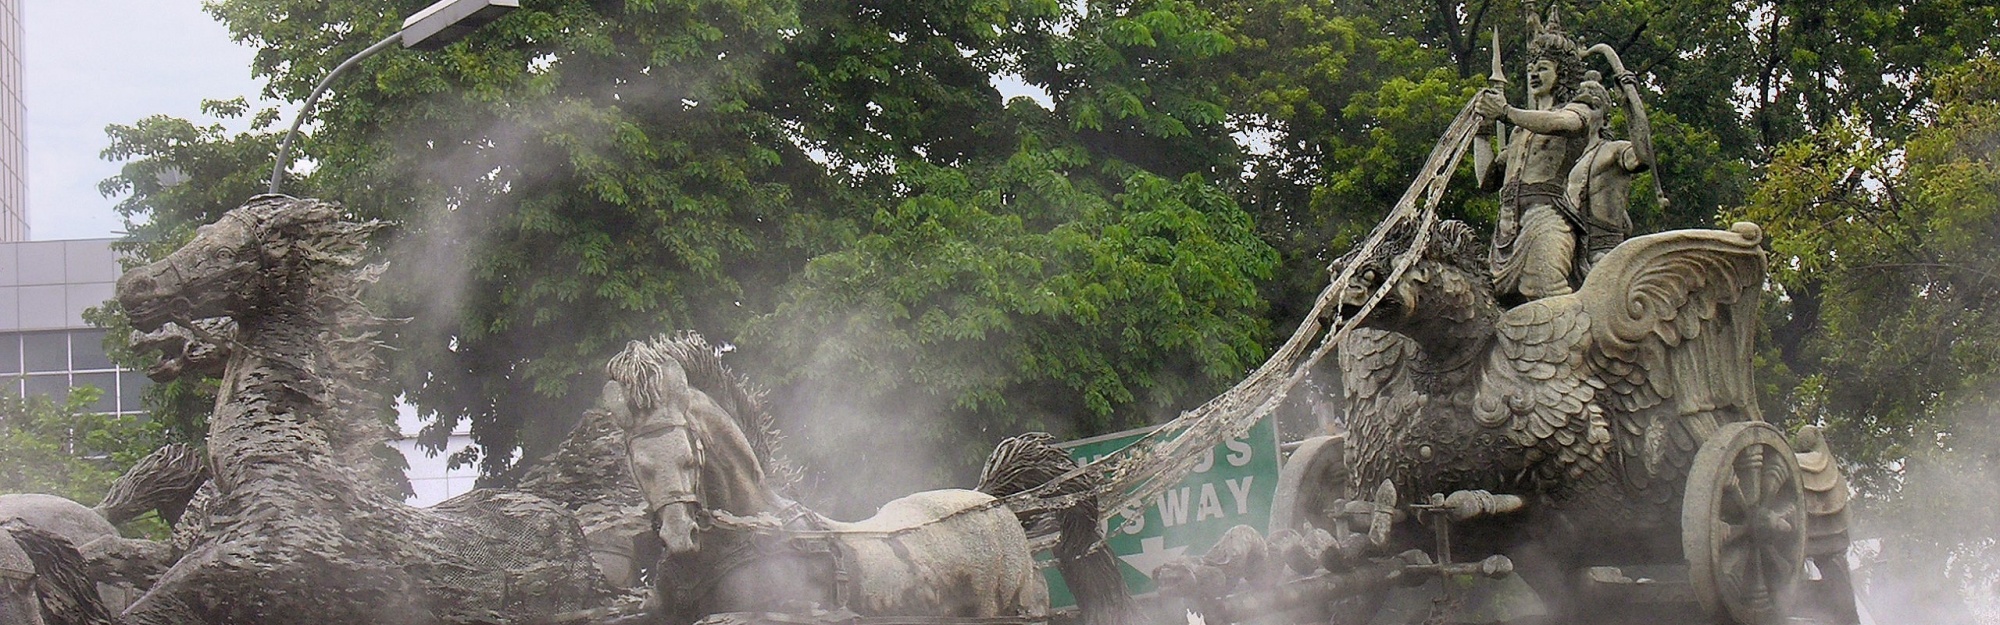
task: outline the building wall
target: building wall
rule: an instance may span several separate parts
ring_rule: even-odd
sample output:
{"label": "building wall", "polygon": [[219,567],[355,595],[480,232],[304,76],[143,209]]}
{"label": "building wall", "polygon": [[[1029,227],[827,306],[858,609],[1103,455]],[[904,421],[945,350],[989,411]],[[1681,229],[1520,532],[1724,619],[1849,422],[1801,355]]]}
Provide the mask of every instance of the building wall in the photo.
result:
{"label": "building wall", "polygon": [[448,466],[451,455],[473,445],[468,424],[462,422],[449,437],[442,452],[434,454],[419,447],[415,437],[424,425],[414,406],[398,401],[398,427],[405,437],[392,443],[404,456],[408,466],[405,472],[414,494],[408,501],[411,505],[427,507],[472,490],[479,476],[477,466],[465,466],[453,469]]}
{"label": "building wall", "polygon": [[104,353],[105,331],[83,321],[83,312],[112,298],[120,269],[109,239],[0,243],[0,389],[18,394],[66,397],[71,388],[88,385],[103,392],[91,408],[98,413],[141,413],[140,396],[151,383],[141,372],[117,368]]}
{"label": "building wall", "polygon": [[27,160],[25,142],[25,109],[22,89],[24,34],[21,18],[21,6],[24,0],[0,0],[0,242],[24,241],[28,239],[27,204]]}

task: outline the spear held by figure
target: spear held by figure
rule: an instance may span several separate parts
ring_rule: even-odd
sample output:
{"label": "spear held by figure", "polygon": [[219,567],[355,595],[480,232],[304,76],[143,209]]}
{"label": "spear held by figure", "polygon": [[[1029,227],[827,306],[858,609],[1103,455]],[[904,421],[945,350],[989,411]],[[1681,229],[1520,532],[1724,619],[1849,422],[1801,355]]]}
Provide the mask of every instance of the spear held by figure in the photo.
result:
{"label": "spear held by figure", "polygon": [[[1497,26],[1492,29],[1491,50],[1491,69],[1487,81],[1491,89],[1504,92],[1509,83],[1502,65],[1498,31]],[[1495,135],[1502,145],[1506,145],[1505,125],[1502,119],[1494,119],[1494,125]]]}

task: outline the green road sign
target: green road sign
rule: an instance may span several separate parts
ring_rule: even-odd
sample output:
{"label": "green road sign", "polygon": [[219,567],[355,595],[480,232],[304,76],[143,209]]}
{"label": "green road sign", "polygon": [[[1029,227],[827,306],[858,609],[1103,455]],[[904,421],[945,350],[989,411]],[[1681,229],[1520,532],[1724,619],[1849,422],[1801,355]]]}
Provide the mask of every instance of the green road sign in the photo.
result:
{"label": "green road sign", "polygon": [[[1244,524],[1266,531],[1279,473],[1280,455],[1274,423],[1268,417],[1248,430],[1243,437],[1229,440],[1205,453],[1200,465],[1182,483],[1151,499],[1134,503],[1116,512],[1106,526],[1107,546],[1118,558],[1128,587],[1135,595],[1154,591],[1151,575],[1156,567],[1182,556],[1204,554],[1228,528]],[[1123,449],[1155,428],[1143,428],[1060,444],[1078,461],[1091,461]],[[1055,567],[1045,568],[1053,606],[1066,607],[1075,603]]]}

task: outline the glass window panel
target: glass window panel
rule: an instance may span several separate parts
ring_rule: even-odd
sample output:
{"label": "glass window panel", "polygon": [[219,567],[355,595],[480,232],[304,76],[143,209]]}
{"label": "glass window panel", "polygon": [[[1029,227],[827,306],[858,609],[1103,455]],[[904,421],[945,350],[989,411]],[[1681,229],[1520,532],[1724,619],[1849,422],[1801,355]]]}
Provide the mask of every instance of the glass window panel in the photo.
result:
{"label": "glass window panel", "polygon": [[103,344],[106,334],[103,330],[72,331],[70,341],[73,370],[96,370],[113,368],[113,364],[105,352]]}
{"label": "glass window panel", "polygon": [[68,336],[64,331],[22,334],[22,345],[23,359],[28,372],[51,372],[68,370]]}
{"label": "glass window panel", "polygon": [[94,412],[107,413],[116,411],[116,374],[108,372],[73,374],[71,387],[91,386],[101,391],[97,399],[85,408],[86,412]]}
{"label": "glass window panel", "polygon": [[19,373],[21,369],[20,362],[20,344],[19,335],[8,333],[0,336],[0,373],[9,374]]}
{"label": "glass window panel", "polygon": [[56,374],[54,375],[31,375],[26,377],[24,381],[24,391],[27,397],[44,396],[57,403],[61,403],[67,400],[69,388],[69,382],[67,374]]}
{"label": "glass window panel", "polygon": [[129,371],[123,371],[118,374],[121,384],[119,392],[119,412],[139,412],[144,410],[142,399],[144,392],[154,383],[141,372]]}

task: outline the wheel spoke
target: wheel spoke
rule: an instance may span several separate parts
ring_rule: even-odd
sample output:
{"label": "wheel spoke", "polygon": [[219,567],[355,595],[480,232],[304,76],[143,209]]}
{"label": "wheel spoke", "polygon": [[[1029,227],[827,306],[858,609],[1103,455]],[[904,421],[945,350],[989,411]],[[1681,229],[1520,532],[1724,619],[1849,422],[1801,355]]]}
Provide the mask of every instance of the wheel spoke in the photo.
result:
{"label": "wheel spoke", "polygon": [[1766,564],[1770,569],[1770,573],[1782,575],[1796,566],[1803,566],[1800,564],[1792,562],[1779,546],[1774,544],[1766,544],[1761,546],[1759,550]]}
{"label": "wheel spoke", "polygon": [[1733,581],[1732,587],[1723,592],[1737,596],[1742,603],[1753,608],[1759,605],[1759,599],[1766,594],[1766,570],[1759,549],[1753,547],[1743,551],[1740,573]]}
{"label": "wheel spoke", "polygon": [[1745,511],[1749,510],[1762,501],[1762,482],[1761,475],[1764,465],[1762,455],[1754,450],[1746,450],[1751,453],[1738,456],[1736,463],[1736,475],[1739,486],[1743,490],[1742,494]]}
{"label": "wheel spoke", "polygon": [[1723,575],[1733,575],[1740,578],[1745,572],[1753,558],[1754,549],[1740,548],[1720,550],[1718,554],[1717,568]]}
{"label": "wheel spoke", "polygon": [[[1760,492],[1763,496],[1764,501],[1759,501],[1760,507],[1774,500],[1782,500],[1783,485],[1788,482],[1786,467],[1781,461],[1773,461],[1767,454],[1762,477],[1766,481],[1760,482]],[[1768,452],[1776,452],[1766,446],[1764,450]]]}
{"label": "wheel spoke", "polygon": [[1789,501],[1774,502],[1767,513],[1770,530],[1774,537],[1790,538],[1804,533],[1806,520],[1797,507]]}
{"label": "wheel spoke", "polygon": [[1717,543],[1724,549],[1739,549],[1742,547],[1736,544],[1753,534],[1746,524],[1736,524],[1725,522],[1718,522],[1718,537]]}
{"label": "wheel spoke", "polygon": [[1716,514],[1724,520],[1734,520],[1739,521],[1745,519],[1750,508],[1738,481],[1732,475],[1730,480],[1723,485],[1723,495],[1721,505],[1717,507]]}
{"label": "wheel spoke", "polygon": [[1739,597],[1743,595],[1741,591],[1748,586],[1744,583],[1750,574],[1748,570],[1748,561],[1744,559],[1725,556],[1718,562],[1724,566],[1712,572],[1721,595],[1731,597]]}

